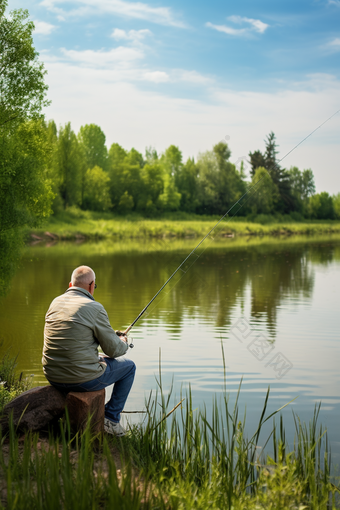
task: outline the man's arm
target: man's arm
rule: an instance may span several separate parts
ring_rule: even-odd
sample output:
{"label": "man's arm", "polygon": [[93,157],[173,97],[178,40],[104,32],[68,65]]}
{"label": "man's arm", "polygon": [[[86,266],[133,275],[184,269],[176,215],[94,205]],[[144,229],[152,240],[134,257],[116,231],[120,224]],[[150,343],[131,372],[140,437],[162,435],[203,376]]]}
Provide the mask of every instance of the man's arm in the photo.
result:
{"label": "man's arm", "polygon": [[102,306],[97,315],[93,331],[95,336],[99,343],[102,349],[105,354],[112,358],[116,358],[125,354],[128,349],[128,345],[125,336],[119,337],[111,327],[107,313]]}

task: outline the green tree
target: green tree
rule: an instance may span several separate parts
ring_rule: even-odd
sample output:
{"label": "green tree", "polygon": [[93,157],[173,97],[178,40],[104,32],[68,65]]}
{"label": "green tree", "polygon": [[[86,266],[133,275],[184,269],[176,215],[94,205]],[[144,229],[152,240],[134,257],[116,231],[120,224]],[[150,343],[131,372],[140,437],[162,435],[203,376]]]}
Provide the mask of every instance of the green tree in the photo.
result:
{"label": "green tree", "polygon": [[250,172],[252,177],[254,177],[257,168],[262,167],[266,168],[266,163],[265,158],[261,151],[257,150],[252,153],[250,151],[249,154],[250,162],[251,166],[251,170]]}
{"label": "green tree", "polygon": [[183,165],[182,160],[182,153],[177,146],[171,145],[165,150],[163,155],[161,156],[160,160],[164,168],[169,174],[169,175],[176,176],[181,169]]}
{"label": "green tree", "polygon": [[107,171],[108,153],[105,143],[106,137],[100,127],[94,124],[87,124],[81,127],[78,134],[78,141],[83,152],[84,164],[87,169],[97,166]]}
{"label": "green tree", "polygon": [[335,218],[340,219],[340,191],[338,194],[334,195],[333,196],[333,202],[334,212]]}
{"label": "green tree", "polygon": [[38,221],[50,214],[50,208],[53,197],[50,181],[46,177],[46,164],[49,152],[45,127],[41,120],[20,122],[15,130],[8,132],[2,137],[1,146],[0,173],[0,233],[13,228],[36,225]]}
{"label": "green tree", "polygon": [[0,126],[11,125],[29,119],[35,119],[41,115],[41,109],[50,103],[45,99],[47,88],[44,79],[46,73],[43,63],[38,60],[38,54],[33,45],[32,33],[34,29],[34,22],[28,21],[29,15],[28,10],[15,10],[11,12],[9,17],[4,16],[7,5],[7,0],[2,0],[0,4]]}
{"label": "green tree", "polygon": [[85,174],[84,201],[83,205],[85,209],[89,209],[95,211],[106,211],[111,207],[110,190],[110,179],[108,175],[104,170],[97,166],[96,166],[91,169],[88,169]]}
{"label": "green tree", "polygon": [[251,173],[254,175],[256,168],[260,166],[267,169],[271,177],[273,182],[277,187],[279,194],[279,198],[277,202],[276,208],[279,212],[288,213],[296,209],[296,201],[291,188],[291,177],[289,173],[286,169],[282,169],[277,159],[278,152],[275,134],[270,132],[265,141],[265,152],[263,155],[260,151],[256,151],[253,153],[249,153],[252,169]]}
{"label": "green tree", "polygon": [[82,200],[82,193],[84,189],[84,179],[85,173],[84,166],[84,162],[82,158],[82,154],[77,137],[71,128],[71,123],[69,122],[64,127],[60,127],[58,136],[57,149],[57,159],[59,179],[59,192],[65,208],[72,205],[80,205]]}
{"label": "green tree", "polygon": [[145,162],[151,164],[158,160],[158,155],[156,150],[151,146],[145,148]]}
{"label": "green tree", "polygon": [[301,171],[296,167],[291,167],[288,172],[290,181],[290,185],[291,193],[294,198],[294,209],[304,214],[304,215],[308,215],[308,200],[315,192],[314,176],[312,170],[308,169]]}
{"label": "green tree", "polygon": [[188,212],[195,212],[199,204],[198,197],[197,198],[198,190],[198,174],[199,170],[193,159],[189,158],[186,163],[179,168],[175,175],[175,183],[177,188],[181,194],[181,199],[179,209]]}
{"label": "green tree", "polygon": [[49,152],[46,167],[46,174],[48,179],[51,184],[52,189],[54,196],[51,207],[54,214],[57,214],[63,210],[64,206],[63,201],[60,194],[60,177],[58,161],[58,132],[57,127],[54,121],[50,120],[45,125],[47,140],[47,144],[49,148]]}
{"label": "green tree", "polygon": [[316,189],[315,184],[314,177],[313,173],[311,169],[304,169],[302,173],[302,196],[303,200],[306,200],[315,193]]}
{"label": "green tree", "polygon": [[159,203],[158,200],[160,196],[164,190],[164,170],[159,162],[155,162],[154,164],[146,164],[141,171],[142,187],[142,192],[140,195],[137,205],[138,211],[144,211],[148,213],[153,214],[157,211]]}
{"label": "green tree", "polygon": [[172,175],[165,173],[163,177],[164,186],[163,191],[159,196],[157,204],[160,209],[164,211],[174,211],[178,210],[180,205],[181,195],[177,190],[174,180]]}
{"label": "green tree", "polygon": [[198,195],[199,203],[198,210],[200,213],[213,214],[224,214],[245,192],[246,186],[241,174],[229,160],[231,153],[227,144],[223,142],[221,142],[214,146],[212,151],[208,151],[203,154],[199,155],[197,164],[199,171],[199,186]]}
{"label": "green tree", "polygon": [[128,152],[127,157],[127,161],[129,165],[136,165],[140,167],[141,169],[144,165],[144,160],[142,154],[133,148]]}
{"label": "green tree", "polygon": [[[267,170],[262,167],[256,168],[255,174],[252,180],[252,184],[255,188],[250,200],[251,209],[253,214],[272,214],[275,210],[275,206],[279,197],[278,190]],[[259,184],[256,186],[257,182]]]}
{"label": "green tree", "polygon": [[118,212],[125,212],[136,208],[140,196],[143,191],[143,184],[141,174],[141,164],[143,159],[140,153],[133,148],[129,153],[118,144],[112,144],[109,153],[109,166],[108,173],[110,177],[110,191],[112,206]]}
{"label": "green tree", "polygon": [[49,149],[47,145],[42,122],[39,118],[41,114],[41,109],[49,103],[45,98],[47,87],[44,82],[45,71],[42,64],[38,60],[38,55],[33,46],[32,32],[35,25],[27,20],[29,12],[21,10],[14,11],[6,18],[5,13],[7,0],[0,3],[0,134],[1,138],[0,157],[0,232],[25,225],[33,225],[39,219],[44,217],[50,213],[50,204],[53,197],[50,184],[47,180],[44,169]]}
{"label": "green tree", "polygon": [[308,205],[308,212],[310,217],[314,219],[334,219],[335,215],[333,201],[332,197],[326,192],[321,192],[310,197]]}
{"label": "green tree", "polygon": [[14,273],[19,256],[22,242],[21,226],[32,226],[50,213],[50,206],[53,196],[50,183],[46,171],[46,166],[49,155],[45,126],[43,125],[41,111],[49,103],[46,99],[47,86],[44,81],[45,73],[44,66],[38,59],[38,54],[33,45],[32,33],[35,25],[28,20],[28,12],[23,10],[12,11],[8,17],[5,14],[8,0],[1,0],[0,5],[0,169],[0,226],[1,294],[7,291],[11,277]]}

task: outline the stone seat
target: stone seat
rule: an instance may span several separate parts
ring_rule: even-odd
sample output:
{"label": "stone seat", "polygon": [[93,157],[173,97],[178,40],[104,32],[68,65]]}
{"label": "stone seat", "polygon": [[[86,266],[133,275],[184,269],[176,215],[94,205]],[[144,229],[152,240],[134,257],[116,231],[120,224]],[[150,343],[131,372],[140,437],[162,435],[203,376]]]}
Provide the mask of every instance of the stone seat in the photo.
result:
{"label": "stone seat", "polygon": [[70,424],[73,431],[83,431],[87,425],[89,417],[91,417],[90,427],[93,434],[103,433],[105,406],[105,389],[92,392],[70,392],[66,395],[52,386],[43,386],[30,389],[17,397],[5,406],[3,416],[0,422],[3,432],[8,431],[9,416],[13,414],[13,423],[15,427],[21,430],[25,430],[38,431],[46,428],[52,422],[63,416],[67,407]]}

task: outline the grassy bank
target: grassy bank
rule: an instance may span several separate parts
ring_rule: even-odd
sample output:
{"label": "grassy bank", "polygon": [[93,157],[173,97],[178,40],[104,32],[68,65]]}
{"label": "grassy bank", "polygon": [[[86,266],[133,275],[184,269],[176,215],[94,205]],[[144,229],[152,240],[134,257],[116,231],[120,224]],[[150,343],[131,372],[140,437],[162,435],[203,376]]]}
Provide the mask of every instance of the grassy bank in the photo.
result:
{"label": "grassy bank", "polygon": [[[278,428],[274,422],[270,432],[260,443],[260,437],[264,424],[272,419],[272,415],[266,416],[268,393],[250,438],[245,435],[245,421],[240,419],[237,401],[234,407],[230,408],[226,393],[214,406],[212,416],[208,417],[204,410],[193,409],[190,391],[180,406],[171,413],[170,396],[166,397],[161,393],[150,398],[147,406],[148,418],[144,427],[134,427],[125,438],[103,437],[92,437],[87,430],[83,436],[71,434],[66,421],[60,423],[60,431],[45,437],[28,434],[20,439],[13,427],[7,437],[1,437],[0,474],[1,508],[24,510],[56,509],[85,510],[117,508],[121,510],[145,509],[232,509],[267,510],[306,509],[325,510],[339,508],[339,487],[330,474],[330,462],[326,434],[317,425],[318,407],[309,425],[302,424],[295,415],[296,433],[294,448],[288,449],[282,419]],[[272,442],[273,456],[261,453],[268,440]],[[121,455],[117,462],[117,450]]]}
{"label": "grassy bank", "polygon": [[[129,238],[204,237],[220,218],[218,217],[203,217],[195,215],[177,214],[169,214],[157,219],[149,219],[136,215],[124,217],[115,216],[109,213],[98,213],[70,208],[59,215],[50,217],[48,221],[40,227],[30,232],[35,236],[44,238],[71,239],[87,238],[92,239],[100,239],[112,237],[120,239]],[[244,218],[225,218],[216,228],[213,235],[224,237],[229,236],[270,235],[274,236],[283,235],[311,235],[340,232],[340,221],[294,222],[290,217],[283,217],[277,218],[262,216],[247,222]],[[46,232],[53,235],[46,236]]]}
{"label": "grassy bank", "polygon": [[[226,388],[221,395],[215,397],[211,417],[202,409],[194,409],[190,390],[182,397],[175,399],[171,389],[164,394],[160,376],[158,382],[159,391],[146,401],[146,419],[143,425],[133,427],[124,438],[92,436],[87,429],[83,435],[71,433],[67,417],[60,421],[58,430],[49,433],[20,436],[12,424],[8,435],[0,437],[2,447],[0,454],[0,508],[23,510],[60,510],[86,510],[119,508],[120,510],[149,509],[183,510],[190,509],[268,510],[305,509],[326,510],[339,508],[339,481],[331,475],[330,455],[326,432],[317,423],[320,406],[316,407],[309,425],[300,422],[298,416],[294,415],[296,432],[293,447],[286,440],[284,423],[279,413],[282,408],[271,414],[267,413],[269,389],[258,415],[258,423],[252,423],[249,437],[245,432],[249,427],[241,416],[238,401],[240,388],[234,406],[230,405]],[[274,420],[277,415],[279,427]],[[272,449],[271,457],[267,452]]]}

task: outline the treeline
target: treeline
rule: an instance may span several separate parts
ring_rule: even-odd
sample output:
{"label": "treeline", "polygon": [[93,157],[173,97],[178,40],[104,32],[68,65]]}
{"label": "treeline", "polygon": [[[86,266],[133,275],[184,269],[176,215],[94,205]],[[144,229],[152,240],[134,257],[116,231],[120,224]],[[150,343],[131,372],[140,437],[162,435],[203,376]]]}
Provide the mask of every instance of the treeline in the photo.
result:
{"label": "treeline", "polygon": [[151,216],[168,211],[179,211],[210,215],[222,215],[252,187],[252,190],[239,211],[238,215],[279,214],[291,214],[294,219],[334,219],[340,217],[340,194],[332,197],[326,192],[316,194],[313,173],[310,169],[301,171],[295,166],[288,170],[281,168],[277,160],[277,148],[274,132],[268,135],[263,153],[259,150],[249,154],[250,178],[246,176],[243,164],[239,169],[230,161],[231,151],[225,142],[217,143],[212,150],[199,154],[196,161],[191,157],[184,163],[180,149],[172,144],[161,154],[151,147],[147,148],[144,155],[134,149],[128,151],[115,142],[108,150],[105,143],[105,135],[99,126],[92,124],[82,126],[77,134],[73,132],[70,123],[58,129],[51,120],[45,127],[48,146],[51,151],[50,162],[46,169],[46,175],[51,184],[54,195],[52,207],[55,213],[70,206],[77,206],[83,209],[99,211],[114,211],[120,214],[136,211]]}
{"label": "treeline", "polygon": [[222,215],[249,191],[240,204],[238,215],[290,215],[296,219],[329,219],[340,218],[340,194],[332,196],[325,192],[316,194],[312,170],[282,169],[277,160],[277,147],[274,134],[270,133],[266,139],[263,153],[259,150],[249,154],[250,176],[246,175],[243,164],[238,168],[230,161],[231,152],[226,142],[217,143],[212,150],[199,154],[196,160],[190,158],[184,162],[180,149],[172,144],[160,155],[152,148],[147,148],[144,155],[134,149],[127,150],[115,142],[107,149],[105,135],[99,126],[92,124],[82,126],[77,134],[72,130],[70,122],[58,128],[53,121],[46,122],[41,112],[49,103],[46,99],[47,88],[44,67],[33,45],[32,35],[34,28],[27,11],[17,10],[6,16],[7,0],[0,1],[0,247],[3,253],[5,245],[12,247],[6,251],[13,253],[13,236],[18,236],[18,229],[23,226],[33,226],[43,218],[73,206],[86,210],[107,211],[123,214],[135,211],[148,216],[155,216],[163,212],[174,211],[210,215]]}

